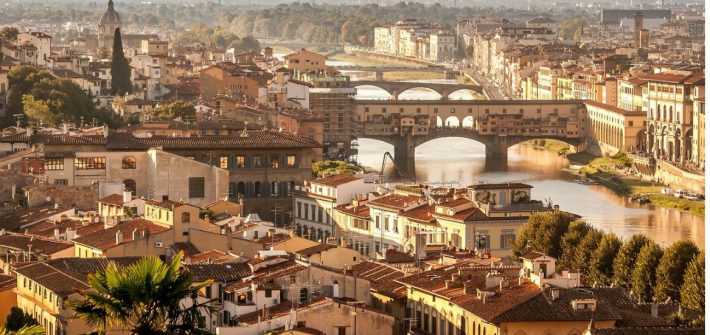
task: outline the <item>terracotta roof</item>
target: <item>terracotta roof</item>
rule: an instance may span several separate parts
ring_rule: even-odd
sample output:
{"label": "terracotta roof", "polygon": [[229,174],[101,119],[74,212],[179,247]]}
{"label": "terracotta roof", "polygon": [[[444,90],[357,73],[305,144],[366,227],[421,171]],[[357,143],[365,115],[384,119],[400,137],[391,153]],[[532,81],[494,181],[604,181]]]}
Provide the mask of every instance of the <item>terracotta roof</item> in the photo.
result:
{"label": "terracotta roof", "polygon": [[35,144],[62,145],[105,145],[107,142],[107,138],[102,135],[87,135],[75,136],[63,134],[33,134],[30,138],[30,143]]}
{"label": "terracotta roof", "polygon": [[319,243],[319,244],[300,250],[299,250],[294,253],[306,256],[310,256],[314,254],[329,250],[337,247],[337,246],[330,244],[323,243]]}
{"label": "terracotta roof", "polygon": [[124,195],[118,194],[112,194],[98,200],[98,202],[113,205],[120,206],[124,205],[123,196]]}
{"label": "terracotta roof", "polygon": [[247,263],[227,263],[223,264],[185,264],[184,268],[188,270],[192,275],[192,281],[200,281],[213,280],[216,282],[226,282],[241,281],[242,279],[251,275],[251,269]]}
{"label": "terracotta roof", "polygon": [[293,148],[319,148],[322,146],[317,142],[308,138],[298,136],[285,132],[281,132],[269,130],[246,130],[246,136],[222,135],[193,136],[189,137],[164,137],[156,136],[149,138],[139,138],[127,133],[117,133],[109,136],[109,140],[106,146],[107,149],[144,149],[148,148],[161,147],[166,150],[171,149],[209,149],[218,148],[239,149],[250,148],[248,149]]}
{"label": "terracotta roof", "polygon": [[17,273],[29,278],[44,287],[58,295],[64,297],[65,297],[76,292],[74,291],[90,288],[87,284],[78,280],[75,278],[53,267],[46,263],[34,263],[15,269]]}
{"label": "terracotta roof", "polygon": [[489,184],[485,184],[470,185],[467,188],[475,190],[494,189],[504,189],[525,188],[532,188],[532,186],[527,184],[519,183],[507,183],[493,184]]}
{"label": "terracotta roof", "polygon": [[368,206],[364,205],[357,206],[353,206],[348,204],[344,204],[336,207],[335,210],[357,217],[366,219],[370,220],[370,213],[369,215],[370,210]]}
{"label": "terracotta roof", "polygon": [[407,253],[403,252],[393,249],[389,249],[385,251],[385,257],[381,261],[388,263],[409,263],[414,262],[415,258]]}
{"label": "terracotta roof", "polygon": [[269,282],[273,280],[307,268],[307,266],[302,265],[293,260],[289,260],[270,266],[265,267],[254,272],[254,278],[249,282],[237,282],[225,287],[225,292],[233,292],[239,289],[247,287],[253,283],[257,285]]}
{"label": "terracotta roof", "polygon": [[439,206],[451,208],[459,206],[464,204],[471,203],[473,202],[468,199],[464,198],[458,198],[460,199],[452,200],[439,204]]}
{"label": "terracotta roof", "polygon": [[593,106],[599,108],[618,114],[625,116],[646,116],[646,112],[640,111],[625,110],[616,106],[606,104],[592,100],[586,100],[585,103],[588,106]]}
{"label": "terracotta roof", "polygon": [[66,206],[60,206],[56,209],[54,204],[47,204],[14,211],[1,217],[0,218],[0,228],[12,231],[20,228],[23,226],[28,225],[42,221],[53,216],[67,212],[73,211],[73,208]]}
{"label": "terracotta roof", "polygon": [[339,174],[317,179],[310,181],[311,184],[315,184],[320,185],[334,187],[351,182],[356,180],[363,179],[349,174]]}
{"label": "terracotta roof", "polygon": [[163,200],[159,201],[155,200],[146,200],[146,205],[156,206],[162,208],[169,210],[172,210],[183,205],[190,205],[186,203],[170,200]]}
{"label": "terracotta roof", "polygon": [[[571,321],[604,320],[616,320],[619,327],[637,327],[641,326],[656,327],[666,327],[673,326],[672,322],[659,317],[654,317],[639,310],[624,289],[620,287],[611,288],[605,287],[601,288],[582,288],[558,289],[558,297],[553,299],[549,290],[504,313],[497,316],[492,321],[497,322]],[[593,299],[597,302],[595,311],[587,310],[574,310],[572,302],[576,300],[583,300],[586,299]]]}
{"label": "terracotta roof", "polygon": [[545,254],[538,252],[534,251],[530,251],[524,254],[525,255],[520,256],[520,258],[529,260],[533,260],[538,258],[541,257],[546,256]]}
{"label": "terracotta roof", "polygon": [[682,83],[686,78],[690,77],[688,75],[673,73],[662,72],[664,73],[658,73],[649,75],[645,77],[647,80],[652,81],[659,82]]}
{"label": "terracotta roof", "polygon": [[383,207],[391,209],[401,210],[414,204],[419,202],[423,198],[416,196],[403,195],[395,194],[390,194],[375,199],[368,202],[367,206]]}
{"label": "terracotta roof", "polygon": [[73,247],[73,243],[62,241],[26,234],[6,233],[0,236],[0,246],[10,249],[29,251],[31,246],[31,250],[33,254],[35,253],[47,256]]}
{"label": "terracotta roof", "polygon": [[13,276],[2,274],[0,274],[0,291],[4,291],[15,288],[17,283],[17,279]]}
{"label": "terracotta roof", "polygon": [[[409,210],[400,213],[400,217],[405,217],[411,220],[430,222],[435,222],[433,215],[435,211],[435,206],[431,205],[425,205]],[[369,216],[369,210],[368,213]]]}
{"label": "terracotta roof", "polygon": [[208,250],[210,251],[205,251],[189,256],[185,258],[184,263],[189,264],[193,264],[212,263],[212,260],[222,257],[226,255],[226,253],[216,250]]}
{"label": "terracotta roof", "polygon": [[[479,208],[474,207],[463,210],[459,211],[452,215],[447,214],[435,213],[431,214],[436,217],[441,217],[448,218],[456,220],[465,221],[481,220],[485,220],[498,219],[496,218],[492,218],[484,214]],[[501,219],[511,220],[511,217],[506,217]]]}
{"label": "terracotta roof", "polygon": [[92,223],[85,221],[66,219],[57,222],[46,220],[33,225],[26,230],[27,234],[35,235],[49,238],[53,238],[55,229],[59,230],[59,234],[64,234],[69,229],[74,230],[78,236],[81,236],[104,229],[104,224],[100,222]]}
{"label": "terracotta roof", "polygon": [[311,301],[297,304],[288,300],[283,300],[278,304],[268,308],[268,316],[265,320],[262,316],[263,312],[260,308],[259,310],[238,316],[231,318],[239,323],[253,324],[290,314],[292,309],[298,311],[310,308],[311,307],[333,301],[324,297],[322,297]]}
{"label": "terracotta roof", "polygon": [[[134,220],[123,222],[113,227],[77,238],[73,242],[80,244],[96,248],[102,250],[106,250],[118,245],[127,243],[133,241],[133,230],[137,230],[139,237],[144,231],[148,231],[151,235],[163,232],[169,230],[170,228],[156,224],[151,221],[143,219],[134,219]],[[116,233],[120,231],[122,234],[122,241],[117,244],[116,241]]]}
{"label": "terracotta roof", "polygon": [[184,256],[185,257],[189,257],[197,254],[200,252],[195,245],[190,242],[175,242],[170,246],[174,251],[178,252],[182,251]]}

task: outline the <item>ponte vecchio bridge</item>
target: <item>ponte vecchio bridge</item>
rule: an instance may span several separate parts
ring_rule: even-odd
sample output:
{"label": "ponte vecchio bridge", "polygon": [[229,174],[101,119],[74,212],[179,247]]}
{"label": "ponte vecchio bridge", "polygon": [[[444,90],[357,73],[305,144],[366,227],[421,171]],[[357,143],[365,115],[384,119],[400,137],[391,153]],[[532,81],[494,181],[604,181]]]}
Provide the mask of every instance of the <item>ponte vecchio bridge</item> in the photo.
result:
{"label": "ponte vecchio bridge", "polygon": [[358,137],[375,139],[394,145],[394,162],[403,172],[414,176],[415,168],[415,147],[434,139],[446,137],[460,137],[472,139],[485,145],[487,159],[507,159],[507,151],[509,147],[532,139],[553,139],[562,141],[574,146],[581,150],[586,143],[587,131],[586,122],[586,108],[582,100],[558,100],[550,101],[528,100],[355,100],[355,112],[357,121],[361,126]]}

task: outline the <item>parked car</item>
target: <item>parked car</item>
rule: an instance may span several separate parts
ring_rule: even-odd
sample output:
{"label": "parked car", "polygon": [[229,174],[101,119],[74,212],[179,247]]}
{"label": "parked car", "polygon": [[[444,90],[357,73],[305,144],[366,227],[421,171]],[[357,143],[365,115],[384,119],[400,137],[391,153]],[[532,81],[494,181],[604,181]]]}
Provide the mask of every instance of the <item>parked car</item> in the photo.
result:
{"label": "parked car", "polygon": [[661,190],[661,194],[666,195],[672,195],[673,193],[671,189],[669,188],[664,188]]}

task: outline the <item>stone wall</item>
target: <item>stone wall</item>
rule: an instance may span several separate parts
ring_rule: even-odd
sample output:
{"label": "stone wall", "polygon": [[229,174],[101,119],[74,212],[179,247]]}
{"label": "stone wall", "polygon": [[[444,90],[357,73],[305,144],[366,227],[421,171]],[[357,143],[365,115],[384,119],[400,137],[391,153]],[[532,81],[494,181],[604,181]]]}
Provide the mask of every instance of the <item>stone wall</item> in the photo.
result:
{"label": "stone wall", "polygon": [[36,183],[36,178],[30,175],[22,174],[16,171],[0,170],[0,203],[8,203],[17,204],[19,200],[15,192],[21,191],[23,187]]}
{"label": "stone wall", "polygon": [[64,186],[45,183],[39,183],[25,189],[25,194],[29,207],[40,205],[46,203],[49,197],[49,202],[56,203],[60,205],[74,206],[83,210],[97,210],[97,202],[99,198],[99,184],[95,183],[91,185],[79,186]]}
{"label": "stone wall", "polygon": [[696,174],[686,171],[666,162],[662,162],[657,166],[656,175],[657,180],[667,185],[672,189],[686,189],[698,193],[705,194],[705,176],[703,175]]}

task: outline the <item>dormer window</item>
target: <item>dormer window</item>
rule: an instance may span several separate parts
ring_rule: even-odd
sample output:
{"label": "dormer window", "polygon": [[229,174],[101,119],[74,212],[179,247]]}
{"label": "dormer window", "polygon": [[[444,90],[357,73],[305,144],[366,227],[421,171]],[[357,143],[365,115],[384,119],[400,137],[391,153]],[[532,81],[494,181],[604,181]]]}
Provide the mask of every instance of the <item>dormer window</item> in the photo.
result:
{"label": "dormer window", "polygon": [[586,299],[584,300],[575,300],[571,301],[572,306],[575,311],[595,311],[596,309],[596,300],[594,299]]}

